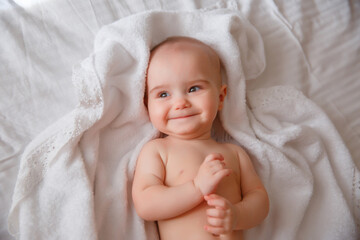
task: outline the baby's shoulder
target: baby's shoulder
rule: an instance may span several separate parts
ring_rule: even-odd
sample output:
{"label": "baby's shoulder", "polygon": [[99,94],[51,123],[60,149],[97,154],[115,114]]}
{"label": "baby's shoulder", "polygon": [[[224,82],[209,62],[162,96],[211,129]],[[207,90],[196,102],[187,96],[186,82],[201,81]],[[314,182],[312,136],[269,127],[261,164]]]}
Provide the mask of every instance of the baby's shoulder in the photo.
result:
{"label": "baby's shoulder", "polygon": [[238,155],[239,158],[245,157],[249,157],[248,156],[246,152],[241,146],[231,143],[221,143],[222,146],[229,151],[230,151],[234,154]]}
{"label": "baby's shoulder", "polygon": [[233,151],[237,151],[240,146],[230,143],[223,142],[225,143],[217,143],[218,145],[219,146],[224,149],[226,150]]}
{"label": "baby's shoulder", "polygon": [[140,155],[149,156],[160,156],[161,159],[165,158],[165,157],[167,154],[167,145],[166,141],[162,138],[155,138],[157,139],[153,139],[144,144],[144,145],[142,148]]}
{"label": "baby's shoulder", "polygon": [[156,138],[154,139],[153,139],[144,144],[143,148],[141,149],[146,150],[158,150],[164,147],[165,142],[164,142],[162,138]]}

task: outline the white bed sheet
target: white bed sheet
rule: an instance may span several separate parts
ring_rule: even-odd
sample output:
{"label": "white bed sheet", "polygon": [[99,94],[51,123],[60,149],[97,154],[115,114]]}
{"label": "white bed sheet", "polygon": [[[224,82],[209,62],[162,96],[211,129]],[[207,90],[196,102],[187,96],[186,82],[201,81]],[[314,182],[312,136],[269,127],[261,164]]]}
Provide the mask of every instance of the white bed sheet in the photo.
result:
{"label": "white bed sheet", "polygon": [[[73,108],[77,102],[71,80],[72,66],[86,57],[92,50],[94,37],[100,27],[130,14],[150,9],[192,9],[212,6],[222,2],[215,0],[203,1],[199,0],[175,1],[153,0],[149,1],[83,0],[33,1],[33,5],[21,2],[5,1],[0,6],[0,231],[0,239],[12,239],[7,231],[7,217],[18,170],[21,155],[28,143],[38,134]],[[335,125],[347,146],[358,168],[360,167],[360,40],[360,1],[326,0],[303,1],[247,1],[237,0],[229,3],[238,5],[261,34],[264,40],[267,62],[266,71],[257,79],[248,83],[248,89],[255,89],[277,85],[291,85],[303,91],[305,95],[317,103],[328,115]],[[354,214],[357,223],[360,224],[360,199],[354,196],[355,205]],[[359,182],[354,182],[354,188],[360,186]],[[263,21],[270,18],[274,21]]]}

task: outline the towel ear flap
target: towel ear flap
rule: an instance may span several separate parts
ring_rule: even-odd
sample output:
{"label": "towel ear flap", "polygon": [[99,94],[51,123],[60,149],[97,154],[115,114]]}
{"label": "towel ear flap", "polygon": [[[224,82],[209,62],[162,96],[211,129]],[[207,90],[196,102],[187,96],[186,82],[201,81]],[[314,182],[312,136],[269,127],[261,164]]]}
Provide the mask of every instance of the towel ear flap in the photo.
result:
{"label": "towel ear flap", "polygon": [[234,18],[234,20],[231,25],[229,32],[233,34],[233,39],[237,42],[240,52],[241,63],[246,80],[256,79],[264,70],[266,66],[265,54],[264,50],[264,46],[261,35],[259,33],[252,25],[250,22],[241,15],[238,14],[238,18]]}

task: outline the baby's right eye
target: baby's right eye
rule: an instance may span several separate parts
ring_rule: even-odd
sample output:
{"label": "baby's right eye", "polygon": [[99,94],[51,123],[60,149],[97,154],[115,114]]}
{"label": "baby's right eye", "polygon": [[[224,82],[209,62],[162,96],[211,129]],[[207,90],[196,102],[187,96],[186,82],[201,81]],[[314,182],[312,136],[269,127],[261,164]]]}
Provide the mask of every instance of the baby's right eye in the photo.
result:
{"label": "baby's right eye", "polygon": [[169,96],[170,95],[166,92],[161,92],[159,95],[160,98],[164,98]]}

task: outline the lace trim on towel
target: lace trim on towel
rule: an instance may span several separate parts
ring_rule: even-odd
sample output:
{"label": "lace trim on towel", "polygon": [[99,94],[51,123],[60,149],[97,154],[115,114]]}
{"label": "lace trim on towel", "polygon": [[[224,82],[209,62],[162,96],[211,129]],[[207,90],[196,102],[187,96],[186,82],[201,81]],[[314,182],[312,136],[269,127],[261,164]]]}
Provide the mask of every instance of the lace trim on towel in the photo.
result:
{"label": "lace trim on towel", "polygon": [[[33,189],[36,185],[40,183],[46,174],[49,167],[56,156],[66,144],[76,144],[79,140],[83,132],[93,125],[101,116],[103,105],[103,100],[101,87],[96,78],[96,74],[88,69],[85,72],[80,69],[76,69],[73,73],[73,82],[77,91],[79,100],[79,106],[70,113],[51,126],[35,139],[33,143],[27,147],[33,151],[25,152],[21,161],[21,167],[18,178],[22,180],[17,182],[16,192],[13,201],[16,202],[27,196]],[[68,156],[62,156],[66,158]]]}

